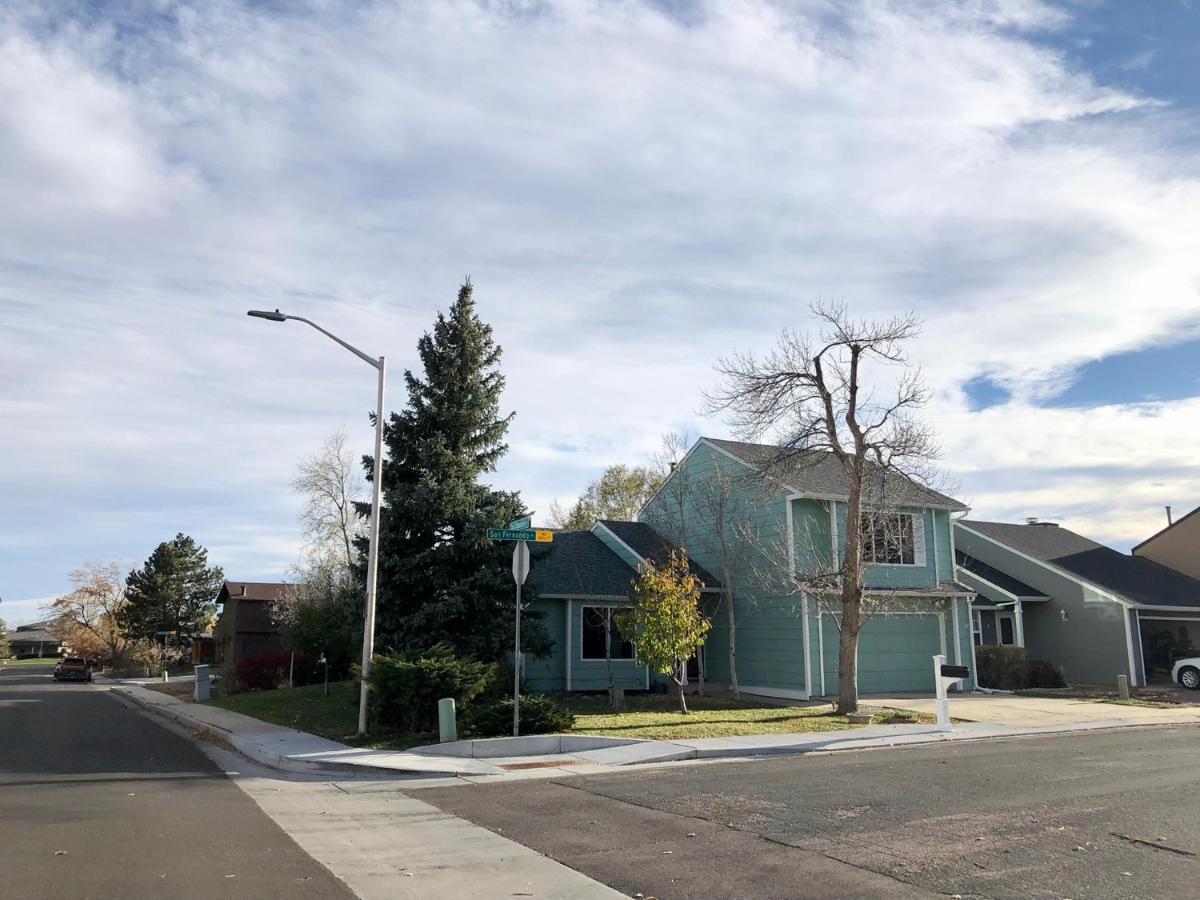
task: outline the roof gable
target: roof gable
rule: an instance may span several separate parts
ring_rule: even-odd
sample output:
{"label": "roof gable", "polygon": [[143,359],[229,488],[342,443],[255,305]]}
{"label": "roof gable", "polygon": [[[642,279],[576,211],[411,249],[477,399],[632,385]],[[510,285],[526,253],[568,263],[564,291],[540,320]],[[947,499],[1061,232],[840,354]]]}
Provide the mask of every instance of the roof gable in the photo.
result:
{"label": "roof gable", "polygon": [[[796,493],[821,498],[843,499],[848,497],[849,489],[845,471],[838,458],[828,451],[814,450],[792,450],[776,445],[760,444],[712,438],[700,438],[705,442],[760,473],[778,462],[781,454],[785,454],[782,477],[788,479],[784,486]],[[885,477],[885,485],[899,506],[937,507],[960,511],[969,508],[958,501],[895,472],[889,472]]]}
{"label": "roof gable", "polygon": [[1037,561],[1041,562],[1136,605],[1200,608],[1200,582],[1142,558],[1121,553],[1060,526],[1045,524],[1021,524],[960,520],[957,524]]}

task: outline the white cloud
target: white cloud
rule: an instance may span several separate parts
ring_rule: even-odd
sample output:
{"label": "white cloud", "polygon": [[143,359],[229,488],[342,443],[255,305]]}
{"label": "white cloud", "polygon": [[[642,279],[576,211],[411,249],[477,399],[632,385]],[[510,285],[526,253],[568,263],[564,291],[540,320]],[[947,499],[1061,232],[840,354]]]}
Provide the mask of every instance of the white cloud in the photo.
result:
{"label": "white cloud", "polygon": [[[0,567],[32,594],[58,588],[64,572],[86,557],[140,558],[179,529],[196,534],[232,576],[268,575],[291,558],[296,503],[286,488],[296,460],[343,423],[364,452],[374,391],[370,370],[311,331],[245,319],[248,306],[281,306],[313,317],[391,363],[391,405],[403,403],[401,369],[414,364],[414,340],[470,272],[482,310],[505,347],[506,404],[519,412],[497,482],[521,489],[534,509],[574,492],[606,462],[647,456],[665,428],[722,429],[696,420],[701,391],[719,354],[768,343],[782,325],[800,325],[809,299],[842,296],[866,314],[913,306],[929,321],[919,356],[941,392],[934,412],[952,467],[981,514],[1009,514],[1034,499],[1010,472],[1081,468],[1100,455],[1108,473],[1038,487],[1060,491],[1049,505],[1087,502],[1097,530],[1125,538],[1143,501],[1149,517],[1161,498],[1126,490],[1126,467],[1161,466],[1163,502],[1196,499],[1196,407],[1185,403],[1093,415],[1035,408],[1047,385],[1084,360],[1157,340],[1197,311],[1200,172],[1173,117],[1152,101],[1099,85],[1043,39],[1069,21],[1062,8],[1039,2],[796,4],[708,2],[675,17],[648,2],[322,6],[279,12],[227,2],[163,4],[137,20],[103,22],[29,7],[0,19],[0,108],[0,414],[14,436],[0,444],[0,490],[32,549],[5,550]],[[981,369],[1008,383],[1017,399],[1001,413],[967,414],[957,386]]]}

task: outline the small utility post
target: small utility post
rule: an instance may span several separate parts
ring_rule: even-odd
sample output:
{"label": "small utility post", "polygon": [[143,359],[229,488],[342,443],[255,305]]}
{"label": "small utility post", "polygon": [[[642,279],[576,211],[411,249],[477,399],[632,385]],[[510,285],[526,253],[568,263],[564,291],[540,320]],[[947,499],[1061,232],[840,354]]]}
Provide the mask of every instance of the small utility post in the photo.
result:
{"label": "small utility post", "polygon": [[519,717],[521,662],[521,620],[522,586],[528,574],[529,568],[529,552],[527,542],[519,539],[514,546],[513,563],[513,574],[516,587],[515,621],[514,668],[514,690],[513,737],[519,736]]}

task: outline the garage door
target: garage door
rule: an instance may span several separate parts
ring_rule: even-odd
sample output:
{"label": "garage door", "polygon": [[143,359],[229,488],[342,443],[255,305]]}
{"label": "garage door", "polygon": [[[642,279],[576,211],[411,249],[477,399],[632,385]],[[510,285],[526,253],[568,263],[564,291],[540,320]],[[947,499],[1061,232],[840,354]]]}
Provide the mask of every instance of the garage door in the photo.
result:
{"label": "garage door", "polygon": [[[864,626],[859,643],[859,689],[860,693],[933,692],[932,656],[943,652],[939,630],[940,618],[935,614],[925,615],[900,615],[872,619]],[[822,617],[824,646],[826,661],[826,688],[829,693],[836,693],[838,661],[838,630],[828,617]]]}

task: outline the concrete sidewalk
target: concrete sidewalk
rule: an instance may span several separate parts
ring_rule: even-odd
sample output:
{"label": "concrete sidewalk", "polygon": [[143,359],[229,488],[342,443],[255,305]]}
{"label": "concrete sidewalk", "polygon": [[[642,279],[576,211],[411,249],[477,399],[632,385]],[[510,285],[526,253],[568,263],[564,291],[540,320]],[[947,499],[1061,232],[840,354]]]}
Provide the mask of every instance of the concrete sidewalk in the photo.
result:
{"label": "concrete sidewalk", "polygon": [[[946,733],[931,725],[883,725],[828,732],[759,735],[667,741],[607,739],[573,735],[567,750],[567,737],[545,736],[464,741],[451,745],[430,745],[407,751],[360,749],[216,707],[189,701],[133,685],[112,683],[109,688],[156,714],[191,728],[211,729],[243,755],[277,769],[306,773],[337,772],[339,777],[406,777],[446,783],[442,775],[473,782],[595,774],[622,767],[705,760],[764,757],[1097,730],[1148,725],[1200,722],[1200,710],[1155,709],[1064,700],[973,695],[952,700],[952,713],[957,720],[981,715],[979,710],[994,711],[990,720],[962,722]],[[932,701],[923,698],[870,698],[868,705],[921,710]],[[1073,709],[1055,716],[1030,714],[1043,706],[1062,711],[1066,703]],[[1020,701],[1014,714],[1013,699]]]}
{"label": "concrete sidewalk", "polygon": [[[989,694],[973,693],[960,696],[952,694],[950,702],[953,717],[963,720],[1016,727],[1075,726],[1085,723],[1095,723],[1097,727],[1104,727],[1103,722],[1113,722],[1118,727],[1134,724],[1183,724],[1200,721],[1200,706],[1147,707],[1099,701],[1089,698],[1037,697],[1003,693]],[[933,715],[935,711],[933,698],[928,696],[901,695],[889,697],[871,696],[861,699],[864,706],[897,708]]]}

